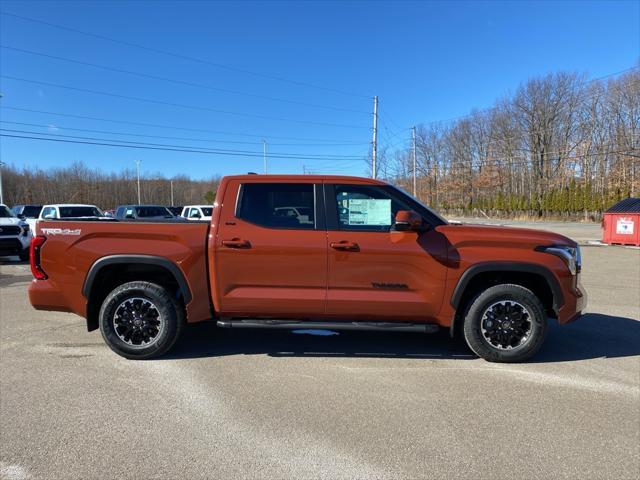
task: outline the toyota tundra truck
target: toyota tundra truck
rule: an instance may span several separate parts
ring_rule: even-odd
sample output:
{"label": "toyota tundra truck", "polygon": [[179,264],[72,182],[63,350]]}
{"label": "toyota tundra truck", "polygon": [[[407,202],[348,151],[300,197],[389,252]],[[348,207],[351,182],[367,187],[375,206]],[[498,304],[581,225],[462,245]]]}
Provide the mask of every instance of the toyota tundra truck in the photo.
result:
{"label": "toyota tundra truck", "polygon": [[431,332],[443,328],[463,338],[474,353],[491,362],[522,362],[536,353],[542,345],[550,317],[565,325],[579,317],[586,305],[586,294],[580,283],[581,255],[577,243],[562,235],[537,230],[450,223],[400,189],[376,179],[336,176],[247,175],[223,177],[218,189],[210,222],[193,222],[61,219],[40,221],[31,244],[31,267],[34,278],[29,288],[29,300],[36,309],[72,312],[85,318],[89,332],[99,328],[107,345],[117,354],[130,359],[145,359],[162,355],[172,348],[187,324],[213,320],[222,328],[293,328]]}

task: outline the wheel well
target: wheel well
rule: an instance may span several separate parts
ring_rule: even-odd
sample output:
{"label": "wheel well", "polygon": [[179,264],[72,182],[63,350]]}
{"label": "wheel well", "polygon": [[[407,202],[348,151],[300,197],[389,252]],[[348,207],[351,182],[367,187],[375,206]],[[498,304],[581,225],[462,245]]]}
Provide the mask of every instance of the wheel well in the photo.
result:
{"label": "wheel well", "polygon": [[93,278],[87,300],[87,327],[89,331],[99,328],[98,316],[102,304],[107,295],[118,286],[133,281],[147,281],[160,285],[177,298],[184,298],[185,294],[182,290],[176,278],[168,269],[163,266],[145,263],[138,264],[134,263],[118,263],[103,266]]}
{"label": "wheel well", "polygon": [[470,302],[480,293],[488,288],[500,284],[513,284],[522,286],[530,290],[539,298],[543,305],[547,314],[552,317],[557,317],[553,292],[545,277],[539,274],[529,272],[507,271],[486,271],[477,274],[468,282],[458,302],[454,319],[451,331],[452,337],[460,332],[463,320],[463,316]]}

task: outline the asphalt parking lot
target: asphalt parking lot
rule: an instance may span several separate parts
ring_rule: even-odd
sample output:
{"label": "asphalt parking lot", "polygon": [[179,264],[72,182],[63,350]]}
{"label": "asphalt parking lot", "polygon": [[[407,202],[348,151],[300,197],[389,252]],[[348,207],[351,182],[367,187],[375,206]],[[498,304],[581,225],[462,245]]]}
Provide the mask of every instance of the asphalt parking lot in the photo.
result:
{"label": "asphalt parking lot", "polygon": [[[491,364],[472,356],[469,350],[444,334],[352,333],[313,335],[302,333],[253,331],[217,331],[209,324],[191,326],[171,356],[155,361],[128,361],[113,354],[103,343],[99,332],[87,333],[83,319],[69,314],[32,310],[25,291],[31,279],[28,265],[2,261],[0,284],[0,479],[189,478],[522,478],[631,479],[640,477],[640,250],[620,247],[584,246],[583,283],[589,294],[588,313],[576,323],[561,327],[553,324],[543,350],[529,363],[516,365]],[[578,225],[548,224],[547,228],[588,240],[594,235]]]}

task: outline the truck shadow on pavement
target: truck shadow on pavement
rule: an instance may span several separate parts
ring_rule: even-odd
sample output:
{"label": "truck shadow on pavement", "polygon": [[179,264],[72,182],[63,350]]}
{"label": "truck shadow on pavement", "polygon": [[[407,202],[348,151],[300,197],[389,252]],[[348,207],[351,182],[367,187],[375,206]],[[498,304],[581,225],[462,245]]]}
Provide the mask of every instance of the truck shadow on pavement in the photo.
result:
{"label": "truck shadow on pavement", "polygon": [[[310,334],[308,330],[297,331],[277,330],[233,330],[217,329],[212,321],[188,326],[182,338],[171,353],[161,358],[165,360],[238,355],[268,355],[272,357],[341,357],[468,360],[477,358],[461,340],[451,340],[446,330],[434,334],[338,331],[321,330]],[[640,355],[640,320],[593,313],[584,315],[579,321],[561,327],[556,321],[551,321],[546,341],[542,348],[529,363],[540,363],[574,361],[605,357],[614,358]]]}
{"label": "truck shadow on pavement", "polygon": [[172,359],[235,355],[268,355],[272,357],[360,357],[383,358],[449,358],[472,359],[476,357],[460,342],[452,341],[444,331],[430,335],[415,333],[317,330],[319,331],[303,330],[217,329],[212,322],[188,326],[183,336],[172,352],[161,359]]}
{"label": "truck shadow on pavement", "polygon": [[640,355],[640,320],[595,313],[589,313],[572,323],[560,326],[556,321],[551,322],[545,343],[539,352],[528,362],[533,363],[573,361],[607,357],[611,358],[636,356]]}

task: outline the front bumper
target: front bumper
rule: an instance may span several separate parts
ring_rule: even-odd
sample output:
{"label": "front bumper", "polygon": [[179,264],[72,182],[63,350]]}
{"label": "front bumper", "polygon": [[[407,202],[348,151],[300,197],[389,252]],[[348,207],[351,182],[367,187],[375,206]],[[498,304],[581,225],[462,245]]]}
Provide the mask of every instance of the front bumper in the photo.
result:
{"label": "front bumper", "polygon": [[31,235],[25,236],[21,235],[17,237],[5,238],[0,238],[0,256],[15,255],[20,253],[29,248],[31,237]]}
{"label": "front bumper", "polygon": [[564,289],[564,305],[558,310],[558,319],[559,323],[563,324],[575,321],[580,317],[586,308],[588,300],[588,297],[586,291],[582,285],[580,279],[580,275],[579,274],[574,277],[572,277],[570,285]]}

